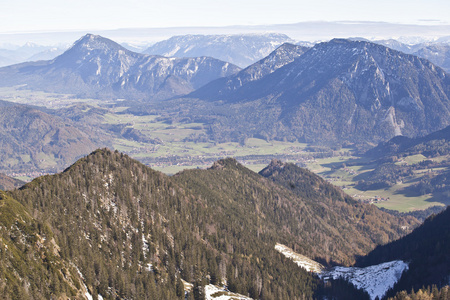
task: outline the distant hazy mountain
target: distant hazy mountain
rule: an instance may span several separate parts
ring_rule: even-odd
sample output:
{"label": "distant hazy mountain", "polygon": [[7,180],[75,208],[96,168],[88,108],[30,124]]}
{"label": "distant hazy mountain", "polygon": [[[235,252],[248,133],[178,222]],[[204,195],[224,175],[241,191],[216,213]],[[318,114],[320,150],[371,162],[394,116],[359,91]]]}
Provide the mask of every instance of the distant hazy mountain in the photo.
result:
{"label": "distant hazy mountain", "polygon": [[392,49],[400,51],[409,54],[413,54],[422,58],[428,59],[430,61],[434,64],[443,68],[446,72],[450,72],[450,44],[442,42],[432,42],[413,44],[406,44],[396,40],[391,39],[387,40],[382,40],[374,41],[375,43],[383,45]]}
{"label": "distant hazy mountain", "polygon": [[379,40],[373,41],[373,42],[390,48],[396,50],[403,52],[407,54],[411,54],[420,49],[423,45],[422,43],[416,44],[407,44],[397,40],[393,39],[390,39],[386,40]]}
{"label": "distant hazy mountain", "polygon": [[2,56],[0,54],[0,67],[5,66],[6,66],[16,63],[16,61],[12,60],[8,57]]}
{"label": "distant hazy mountain", "polygon": [[26,61],[32,61],[47,60],[51,60],[55,58],[63,53],[67,50],[67,48],[63,48],[53,47],[48,49],[47,49],[37,53],[27,58]]}
{"label": "distant hazy mountain", "polygon": [[224,35],[191,35],[175,36],[167,40],[159,42],[148,48],[142,53],[174,57],[188,57],[209,56],[232,63],[241,67],[245,67],[257,61],[266,56],[283,43],[289,42],[293,44],[293,40],[283,34],[269,33],[271,34]]}
{"label": "distant hazy mountain", "polygon": [[[228,87],[224,84],[213,88],[207,88],[217,83],[213,82],[193,93],[196,98],[207,100],[215,99],[222,100],[231,104],[230,108],[240,112],[241,117],[229,117],[233,120],[221,119],[217,135],[227,126],[242,132],[247,136],[254,135],[264,136],[269,139],[278,138],[298,139],[311,142],[338,141],[349,140],[355,142],[367,141],[376,142],[389,139],[400,134],[411,136],[423,135],[450,125],[450,78],[442,69],[423,59],[368,42],[335,39],[329,42],[318,44],[292,62],[257,80]],[[221,95],[220,90],[230,90],[227,94]]]}
{"label": "distant hazy mountain", "polygon": [[53,92],[70,93],[85,97],[106,98],[147,99],[163,99],[188,93],[212,80],[235,73],[241,69],[229,63],[206,57],[194,58],[168,58],[141,54],[129,51],[111,40],[98,36],[88,34],[79,40],[68,50],[53,60],[22,64],[1,68],[0,73],[1,85],[5,86],[9,85],[26,84],[28,88]]}
{"label": "distant hazy mountain", "polygon": [[148,48],[150,44],[143,44],[125,43],[120,43],[121,46],[131,51],[140,53],[147,49]]}
{"label": "distant hazy mountain", "polygon": [[38,45],[33,43],[27,43],[21,47],[10,49],[0,49],[0,67],[30,61],[44,60],[48,60],[52,59],[61,54],[66,50],[66,47],[62,46],[55,47],[51,46]]}
{"label": "distant hazy mountain", "polygon": [[413,53],[413,54],[418,56],[429,60],[433,63],[441,67],[449,73],[450,73],[450,44],[446,44],[442,43],[443,44],[434,43],[436,44],[429,44],[425,45]]}

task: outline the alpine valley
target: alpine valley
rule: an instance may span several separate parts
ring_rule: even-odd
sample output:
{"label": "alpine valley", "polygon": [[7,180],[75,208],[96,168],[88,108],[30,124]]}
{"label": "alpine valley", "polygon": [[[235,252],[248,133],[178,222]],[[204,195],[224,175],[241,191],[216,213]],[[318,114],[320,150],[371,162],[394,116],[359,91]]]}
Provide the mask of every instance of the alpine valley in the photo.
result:
{"label": "alpine valley", "polygon": [[[2,299],[284,299],[450,299],[449,189],[450,159],[450,82],[446,57],[448,45],[442,42],[410,45],[396,40],[335,39],[318,43],[298,43],[282,34],[178,36],[153,44],[140,54],[104,37],[87,33],[61,54],[50,59],[0,67],[0,293]],[[361,193],[374,193],[383,203],[360,197]]]}

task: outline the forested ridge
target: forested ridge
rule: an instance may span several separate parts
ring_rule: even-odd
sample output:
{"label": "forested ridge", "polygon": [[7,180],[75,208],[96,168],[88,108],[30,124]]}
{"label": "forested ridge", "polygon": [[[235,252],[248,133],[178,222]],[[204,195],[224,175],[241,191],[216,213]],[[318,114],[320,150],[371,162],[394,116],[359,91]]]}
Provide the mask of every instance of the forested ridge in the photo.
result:
{"label": "forested ridge", "polygon": [[82,290],[81,279],[76,270],[69,262],[63,259],[57,254],[59,248],[55,243],[54,236],[50,228],[44,223],[33,219],[22,205],[0,190],[0,292],[1,298],[6,300],[13,299],[50,299],[55,296],[81,299]]}
{"label": "forested ridge", "polygon": [[[228,289],[258,299],[292,299],[315,298],[338,289],[339,284],[323,285],[318,278],[293,264],[274,249],[276,242],[285,243],[299,252],[326,262],[350,264],[356,255],[369,250],[374,241],[350,240],[325,247],[319,247],[323,242],[324,229],[334,226],[327,217],[329,207],[322,205],[322,217],[311,204],[291,190],[246,168],[233,159],[220,160],[207,170],[188,170],[171,177],[155,171],[121,153],[101,149],[80,160],[60,174],[37,178],[20,189],[8,192],[7,197],[17,199],[35,222],[48,229],[57,248],[55,256],[65,266],[71,266],[74,277],[79,276],[95,299],[99,294],[106,299],[184,299],[182,279],[195,285],[188,297],[203,298],[203,284],[226,282]],[[381,241],[399,238],[403,232],[400,227],[407,223],[412,226],[418,222],[404,217],[398,223],[386,218],[379,232]],[[83,285],[73,287],[63,279],[58,289],[47,288],[57,297],[67,294],[80,295]],[[21,276],[17,288],[26,299],[41,299],[25,288],[24,280]],[[340,203],[342,194],[330,191],[325,202]],[[375,229],[368,223],[365,227],[353,229],[359,231]],[[361,243],[361,248],[347,247],[346,243]]]}
{"label": "forested ridge", "polygon": [[[353,199],[342,191],[307,169],[301,168],[291,163],[284,163],[275,159],[271,164],[261,171],[261,175],[290,190],[302,200],[311,210],[311,215],[320,220],[321,229],[314,228],[315,239],[320,239],[320,243],[307,243],[315,246],[311,249],[314,254],[307,254],[319,260],[323,257],[316,252],[327,253],[329,258],[340,263],[354,264],[354,254],[363,255],[378,245],[385,244],[389,241],[395,240],[417,224],[417,219],[405,216],[399,218],[381,211],[374,206],[360,203]],[[328,252],[323,248],[328,247]]]}

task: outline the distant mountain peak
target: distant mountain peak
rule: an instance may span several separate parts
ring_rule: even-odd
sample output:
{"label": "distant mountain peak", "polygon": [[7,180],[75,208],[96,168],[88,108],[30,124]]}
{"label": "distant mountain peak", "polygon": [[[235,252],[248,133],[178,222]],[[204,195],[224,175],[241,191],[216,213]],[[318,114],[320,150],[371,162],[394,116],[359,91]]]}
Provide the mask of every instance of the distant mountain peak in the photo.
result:
{"label": "distant mountain peak", "polygon": [[[249,110],[245,116],[233,118],[230,124],[234,128],[242,124],[241,129],[251,135],[263,136],[269,139],[279,139],[281,135],[289,139],[315,143],[324,142],[349,141],[358,143],[363,141],[378,142],[400,134],[411,137],[425,134],[449,125],[450,103],[450,79],[444,70],[421,58],[366,41],[353,41],[345,39],[334,39],[329,42],[320,43],[301,54],[301,48],[298,52],[282,51],[287,45],[281,47],[267,57],[252,65],[235,75],[214,81],[191,93],[190,97],[210,101],[224,101],[243,109],[251,103],[260,107],[254,112]],[[270,110],[265,116],[272,118],[269,122],[253,127],[261,122],[261,111]],[[272,124],[280,124],[279,129]]]}
{"label": "distant mountain peak", "polygon": [[160,100],[186,94],[198,88],[215,79],[237,73],[241,69],[236,66],[227,62],[208,57],[180,58],[170,58],[133,52],[128,50],[112,40],[93,34],[87,34],[74,43],[72,47],[59,56],[50,61],[32,62],[1,69],[0,74],[2,85],[16,85],[26,83],[29,88],[33,89],[75,94],[84,97],[91,97],[104,99],[119,98],[131,99]]}
{"label": "distant mountain peak", "polygon": [[70,49],[81,49],[92,50],[96,49],[109,50],[113,50],[117,51],[120,50],[128,52],[132,52],[123,47],[117,43],[107,38],[105,38],[101,36],[88,33],[84,36],[75,42],[72,48]]}

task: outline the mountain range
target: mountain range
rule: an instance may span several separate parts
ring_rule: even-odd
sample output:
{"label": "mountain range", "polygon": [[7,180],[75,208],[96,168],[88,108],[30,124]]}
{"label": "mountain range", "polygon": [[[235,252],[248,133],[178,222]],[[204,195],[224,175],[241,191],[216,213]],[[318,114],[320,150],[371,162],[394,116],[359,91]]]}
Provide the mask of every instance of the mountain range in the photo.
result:
{"label": "mountain range", "polygon": [[61,54],[62,54],[67,47],[61,45],[59,46],[46,46],[28,42],[24,46],[18,47],[0,48],[0,67],[24,62],[29,61],[48,60],[52,59]]}
{"label": "mountain range", "polygon": [[[327,42],[318,44],[293,61],[258,79],[242,84],[236,81],[221,79],[211,82],[192,93],[184,98],[195,98],[209,103],[208,111],[213,111],[216,103],[219,117],[209,117],[208,122],[212,123],[210,135],[217,140],[229,139],[236,136],[294,140],[316,143],[332,143],[349,141],[355,143],[365,142],[374,143],[387,140],[397,135],[418,136],[427,134],[449,125],[450,93],[450,79],[445,71],[426,60],[368,42],[337,39]],[[189,113],[199,119],[208,117],[203,111],[194,109]],[[245,70],[232,77],[240,77]],[[222,119],[220,113],[225,115]]]}
{"label": "mountain range", "polygon": [[[426,60],[369,42],[336,39],[310,48],[285,43],[261,60],[242,70],[228,63],[205,57],[197,58],[168,58],[131,52],[111,40],[88,34],[79,40],[67,51],[53,60],[21,64],[0,69],[1,85],[26,84],[26,88],[77,94],[79,96],[107,99],[140,99],[145,101],[133,101],[127,100],[121,103],[132,107],[126,111],[136,114],[156,113],[169,122],[181,122],[202,123],[209,140],[220,142],[233,141],[244,143],[246,139],[253,137],[269,140],[299,141],[316,144],[340,144],[351,143],[373,145],[399,135],[410,137],[422,136],[450,125],[449,111],[450,80],[446,72]],[[104,111],[73,107],[57,112],[42,111],[70,119],[71,125],[82,131],[79,120],[114,135],[135,141],[157,144],[161,142],[124,126],[106,128],[102,123]],[[24,159],[31,159],[36,166],[47,158],[29,157],[29,153],[19,158],[14,158],[4,166],[9,169]],[[90,147],[76,156],[85,155],[96,147]],[[153,102],[187,94],[184,98]],[[54,158],[54,153],[42,152]]]}
{"label": "mountain range", "polygon": [[447,73],[450,72],[450,46],[448,42],[430,42],[414,44],[406,44],[396,40],[388,39],[390,40],[378,40],[374,42],[405,53],[415,55],[419,57],[424,58],[430,61],[434,64],[444,69]]}
{"label": "mountain range", "polygon": [[1,86],[9,86],[25,84],[28,88],[54,92],[75,94],[81,97],[108,98],[124,98],[132,100],[142,99],[147,100],[159,100],[181,95],[188,93],[214,79],[233,74],[241,69],[229,63],[206,57],[190,58],[167,58],[159,56],[153,56],[131,52],[111,40],[98,36],[87,34],[61,55],[50,61],[31,62],[5,67],[0,69]]}
{"label": "mountain range", "polygon": [[[388,140],[397,135],[413,137],[427,134],[449,125],[450,101],[450,79],[445,71],[426,60],[369,42],[337,39],[316,45],[310,49],[304,47],[285,44],[266,57],[243,70],[231,64],[207,57],[195,58],[169,58],[134,53],[107,39],[89,34],[75,43],[73,47],[53,60],[22,64],[0,68],[0,77],[4,86],[26,84],[28,88],[56,92],[73,93],[83,97],[139,99],[146,101],[167,99],[188,94],[183,99],[155,108],[162,113],[179,109],[176,115],[182,115],[187,120],[201,120],[208,124],[210,138],[217,141],[235,140],[240,141],[249,137],[258,137],[266,139],[295,140],[311,143],[375,143]],[[189,99],[200,99],[204,104],[192,105]],[[139,114],[145,113],[145,108],[137,107]]]}
{"label": "mountain range", "polygon": [[196,57],[207,56],[226,61],[244,68],[267,56],[280,45],[287,42],[294,43],[294,41],[284,34],[269,33],[267,34],[239,35],[192,35],[174,36],[167,40],[161,41],[144,50],[143,53],[154,55],[160,55],[168,57]]}

